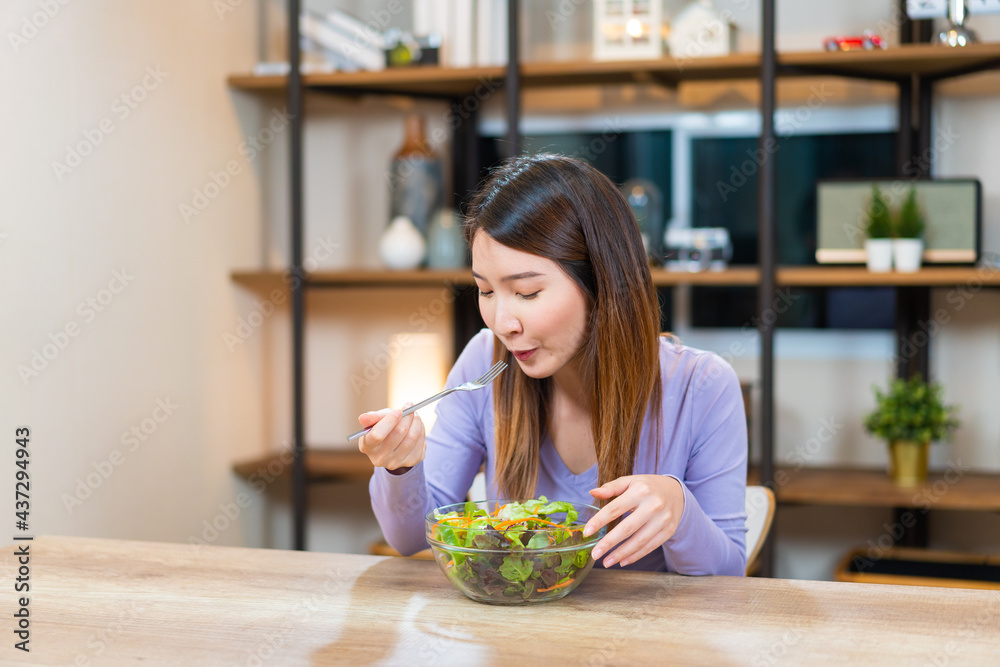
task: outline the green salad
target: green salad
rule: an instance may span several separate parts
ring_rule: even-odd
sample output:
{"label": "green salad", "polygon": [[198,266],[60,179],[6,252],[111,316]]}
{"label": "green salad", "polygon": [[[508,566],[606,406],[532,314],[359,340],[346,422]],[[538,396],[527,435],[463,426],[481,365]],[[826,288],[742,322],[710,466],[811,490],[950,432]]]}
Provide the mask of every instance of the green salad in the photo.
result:
{"label": "green salad", "polygon": [[487,601],[511,602],[560,597],[592,566],[590,551],[604,530],[586,539],[582,532],[584,522],[579,521],[579,512],[573,503],[548,500],[544,495],[537,499],[524,501],[496,502],[492,513],[470,501],[462,509],[445,513],[433,512],[429,537],[440,558],[448,558],[440,563],[448,577],[470,597]]}

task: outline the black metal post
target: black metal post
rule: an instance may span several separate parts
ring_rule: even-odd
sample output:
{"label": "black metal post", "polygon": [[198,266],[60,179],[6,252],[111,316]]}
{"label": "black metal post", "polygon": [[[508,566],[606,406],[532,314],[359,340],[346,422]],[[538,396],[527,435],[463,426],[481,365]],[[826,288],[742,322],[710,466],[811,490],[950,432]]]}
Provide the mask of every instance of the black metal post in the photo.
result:
{"label": "black metal post", "polygon": [[478,103],[470,112],[464,103],[466,98],[458,98],[451,101],[452,109],[455,118],[452,147],[453,182],[452,186],[454,201],[454,208],[463,214],[470,198],[477,187],[481,165],[478,134]]}
{"label": "black metal post", "polygon": [[930,321],[930,288],[924,286],[898,287],[896,293],[896,348],[897,378],[908,379],[915,373],[919,373],[925,380],[929,380],[929,358],[930,336],[920,325]]}
{"label": "black metal post", "polygon": [[896,0],[895,7],[895,11],[898,18],[899,39],[901,44],[912,42],[913,21],[909,16],[906,10],[906,0]]}
{"label": "black metal post", "polygon": [[508,0],[508,58],[505,85],[507,124],[507,157],[519,155],[521,151],[522,141],[519,128],[521,112],[519,58],[519,0]]}
{"label": "black metal post", "polygon": [[[459,120],[453,134],[453,173],[454,207],[465,215],[469,201],[478,186],[481,165],[478,130],[478,103],[474,106],[472,111],[467,111],[462,99],[457,99],[452,101],[452,110]],[[454,298],[453,313],[454,359],[458,358],[468,341],[485,326],[480,315],[476,293],[469,285],[451,285],[450,290]],[[471,259],[467,248],[466,259]]]}
{"label": "black metal post", "polygon": [[304,319],[305,313],[303,257],[303,161],[302,156],[303,132],[303,92],[300,65],[300,45],[299,26],[300,0],[288,0],[289,45],[288,109],[291,118],[290,131],[290,200],[292,303],[292,330],[293,366],[292,370],[293,416],[293,549],[305,550],[306,488],[304,428]]}
{"label": "black metal post", "polygon": [[913,43],[926,43],[930,40],[933,30],[933,21],[929,19],[911,20],[906,11],[906,0],[897,0],[896,5],[896,13],[900,17],[899,26],[899,31],[900,41],[902,44]]}
{"label": "black metal post", "polygon": [[[773,460],[774,438],[774,318],[768,315],[774,304],[776,285],[775,275],[776,261],[776,160],[777,142],[774,126],[776,64],[775,43],[775,0],[762,0],[761,95],[761,133],[759,139],[759,148],[763,157],[759,172],[758,191],[758,261],[760,272],[760,281],[758,293],[758,312],[760,317],[761,449],[760,475],[761,483],[774,489],[774,469]],[[763,576],[773,576],[773,538],[764,547],[761,558]]]}
{"label": "black metal post", "polygon": [[929,19],[923,19],[921,20],[913,21],[913,31],[912,33],[914,42],[924,44],[930,42],[934,34],[933,20]]}
{"label": "black metal post", "polygon": [[[911,76],[899,83],[897,151],[897,176],[902,179],[926,178],[929,174],[929,155],[924,148],[929,146],[931,81]],[[895,335],[896,343],[896,377],[907,380],[916,370],[926,379],[929,371],[929,334],[919,328],[920,321],[928,322],[930,306],[930,290],[926,287],[897,287],[896,293]],[[917,512],[911,508],[897,507],[893,509],[895,524],[904,528],[896,544],[911,547],[926,547],[929,539],[929,520],[926,512]],[[911,21],[907,18],[900,28],[901,43],[925,43],[929,38],[931,20]],[[914,95],[919,97],[915,128],[914,123]],[[905,0],[898,0],[898,10],[905,16]]]}
{"label": "black metal post", "polygon": [[909,166],[913,158],[913,143],[914,139],[913,124],[913,96],[914,82],[912,77],[908,77],[899,81],[898,86],[898,120],[897,143],[897,177],[905,177],[910,168]]}
{"label": "black metal post", "polygon": [[930,79],[917,77],[918,93],[918,114],[916,148],[916,157],[920,172],[919,178],[928,180],[931,176],[931,151],[933,88],[934,84]]}

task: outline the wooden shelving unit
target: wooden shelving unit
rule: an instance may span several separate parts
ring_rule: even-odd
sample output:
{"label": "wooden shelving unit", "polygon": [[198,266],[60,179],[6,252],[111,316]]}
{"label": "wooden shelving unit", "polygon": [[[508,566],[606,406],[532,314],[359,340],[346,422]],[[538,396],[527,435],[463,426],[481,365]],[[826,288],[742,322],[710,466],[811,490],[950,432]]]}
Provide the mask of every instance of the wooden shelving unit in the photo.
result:
{"label": "wooden shelving unit", "polygon": [[[391,69],[379,72],[302,74],[299,69],[298,0],[289,0],[289,59],[293,69],[288,76],[232,75],[227,81],[234,90],[263,95],[286,94],[292,116],[290,173],[292,249],[290,264],[306,279],[292,282],[281,271],[238,271],[231,274],[234,282],[255,291],[291,290],[293,307],[293,383],[295,548],[305,548],[305,482],[326,479],[359,479],[370,474],[370,465],[352,452],[307,449],[304,442],[303,385],[304,368],[303,345],[305,288],[463,287],[473,284],[469,272],[352,270],[305,273],[302,269],[302,154],[303,94],[320,91],[342,96],[393,95],[434,98],[453,104],[470,95],[498,94],[506,98],[507,144],[519,151],[520,91],[529,88],[645,84],[673,87],[688,81],[760,80],[761,141],[774,142],[775,82],[778,77],[837,77],[892,82],[898,91],[899,129],[898,168],[931,149],[930,119],[935,85],[943,79],[1000,68],[1000,44],[977,44],[959,49],[940,48],[930,44],[905,44],[885,50],[845,52],[816,51],[775,53],[775,0],[762,0],[761,53],[709,58],[605,62],[518,63],[518,2],[509,3],[510,62],[505,67]],[[897,286],[897,340],[911,342],[928,313],[930,288],[1000,286],[1000,269],[930,267],[913,274],[871,274],[862,267],[775,267],[776,175],[772,161],[765,161],[759,172],[758,209],[759,267],[735,267],[719,273],[675,273],[656,269],[652,276],[656,286],[701,285],[757,287],[759,304],[768,304],[779,287]],[[777,491],[781,501],[905,506],[908,501],[891,488],[883,473],[851,470],[800,471]],[[762,482],[774,484],[773,325],[762,327],[760,356]],[[967,475],[934,508],[961,502],[994,508],[993,500],[975,501],[975,497],[995,498],[996,477]],[[455,132],[455,158],[466,162],[476,134],[474,117]],[[899,373],[927,369],[926,345],[915,358],[900,359]],[[237,466],[242,475],[274,461],[267,457]],[[908,41],[919,32],[907,19],[900,27],[901,40]],[[917,176],[929,177],[929,167]]]}
{"label": "wooden shelving unit", "polygon": [[[777,54],[777,75],[782,76],[847,76],[859,78],[896,80],[912,75],[932,77],[954,76],[967,70],[977,71],[1000,63],[1000,44],[982,43],[959,49],[944,49],[931,44],[903,45],[884,50],[843,52],[808,51]],[[759,78],[762,58],[757,54],[734,54],[722,57],[605,62],[585,61],[521,64],[520,85],[524,88],[635,84],[651,83],[672,86],[684,82]],[[504,67],[447,68],[420,67],[405,69],[389,69],[378,72],[343,72],[303,74],[303,84],[308,88],[355,92],[409,95],[458,96],[472,94],[485,84],[502,82],[507,72]],[[287,77],[240,74],[228,78],[230,87],[251,92],[280,92],[286,88]]]}
{"label": "wooden shelving unit", "polygon": [[[778,286],[799,287],[874,287],[897,286],[954,287],[961,288],[1000,287],[1000,267],[925,267],[914,273],[873,273],[862,267],[803,266],[799,267],[779,267],[775,273]],[[307,281],[317,287],[349,288],[382,287],[389,288],[455,286],[475,285],[469,270],[418,270],[394,272],[377,269],[354,269],[350,270],[321,271],[308,274]],[[694,273],[653,269],[652,274],[654,284],[663,287],[683,285],[712,286],[754,286],[759,283],[760,271],[753,267],[732,267],[723,271],[710,271]],[[275,289],[288,289],[287,274],[277,271],[233,271],[232,281],[256,291],[266,292]]]}
{"label": "wooden shelving unit", "polygon": [[[777,500],[784,504],[927,508],[937,510],[1000,511],[1000,474],[962,472],[958,473],[931,473],[926,483],[920,486],[905,488],[894,485],[884,470],[852,468],[785,468],[777,468],[775,476]],[[366,456],[353,449],[327,449],[312,447],[306,453],[306,478],[312,482],[368,481],[374,468]],[[263,456],[235,464],[232,469],[243,478],[287,478],[291,475],[290,453]],[[759,472],[755,469],[748,474],[748,483],[759,484]]]}

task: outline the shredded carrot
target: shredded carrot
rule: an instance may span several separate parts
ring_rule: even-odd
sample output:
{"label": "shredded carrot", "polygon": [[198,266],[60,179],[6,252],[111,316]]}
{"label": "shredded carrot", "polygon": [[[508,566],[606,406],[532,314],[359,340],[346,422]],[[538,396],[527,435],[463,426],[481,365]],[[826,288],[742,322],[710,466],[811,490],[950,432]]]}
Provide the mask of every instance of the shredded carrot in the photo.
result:
{"label": "shredded carrot", "polygon": [[464,519],[464,517],[446,517],[448,518],[443,518],[437,521],[436,525],[444,524],[448,524],[453,521],[460,520]]}
{"label": "shredded carrot", "polygon": [[532,521],[572,531],[578,531],[582,529],[578,528],[574,528],[535,517],[529,517],[521,519],[515,519],[503,522],[494,527],[498,530],[502,530],[516,524]]}
{"label": "shredded carrot", "polygon": [[583,529],[578,528],[574,528],[560,524],[549,521],[544,519],[540,519],[536,518],[535,521],[540,523],[547,524],[552,526],[561,528],[572,531],[578,531]]}
{"label": "shredded carrot", "polygon": [[573,579],[569,579],[563,582],[558,583],[550,587],[537,589],[536,590],[537,593],[545,592],[561,588],[567,586],[573,582]]}
{"label": "shredded carrot", "polygon": [[[494,528],[497,530],[503,530],[517,524],[532,521],[550,526],[567,530],[571,532],[579,532],[582,528],[575,528],[556,523],[536,516],[526,517],[527,518],[509,520],[497,524]],[[468,528],[477,518],[473,516],[457,516],[453,517],[442,518],[435,523],[435,526],[444,525],[461,528]],[[506,504],[496,510],[497,515]],[[454,525],[453,522],[459,522]]]}

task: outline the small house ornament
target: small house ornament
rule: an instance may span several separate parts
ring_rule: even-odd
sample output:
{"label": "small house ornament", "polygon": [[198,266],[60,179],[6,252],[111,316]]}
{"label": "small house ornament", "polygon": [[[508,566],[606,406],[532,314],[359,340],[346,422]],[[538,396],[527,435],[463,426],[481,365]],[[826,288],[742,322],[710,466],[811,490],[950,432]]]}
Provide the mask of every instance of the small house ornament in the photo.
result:
{"label": "small house ornament", "polygon": [[709,0],[698,0],[686,6],[671,21],[668,42],[670,55],[678,59],[728,55],[735,50],[736,26],[730,22],[731,14],[727,12],[720,12],[715,9]]}
{"label": "small house ornament", "polygon": [[663,8],[663,0],[594,0],[594,51],[593,56],[595,60],[631,60],[660,58],[663,54],[663,31],[665,16]]}

